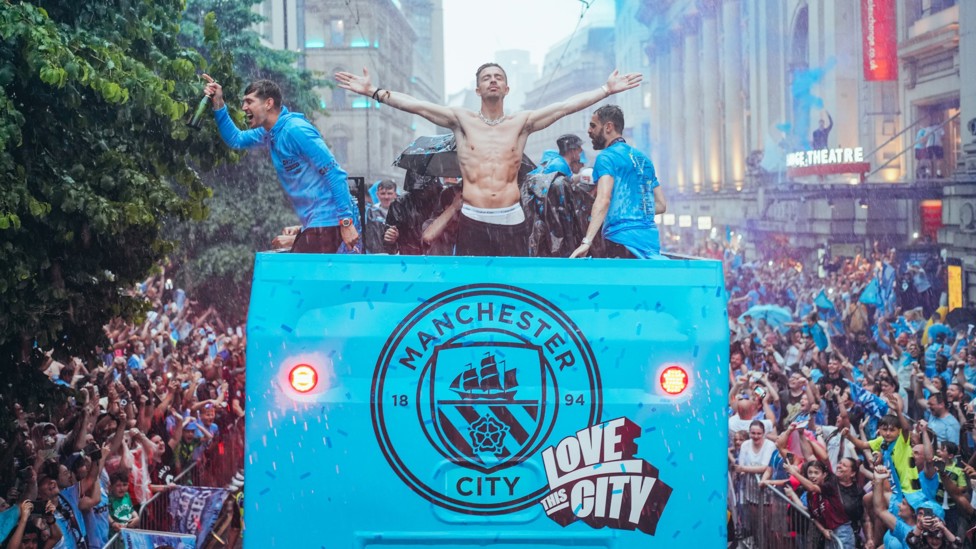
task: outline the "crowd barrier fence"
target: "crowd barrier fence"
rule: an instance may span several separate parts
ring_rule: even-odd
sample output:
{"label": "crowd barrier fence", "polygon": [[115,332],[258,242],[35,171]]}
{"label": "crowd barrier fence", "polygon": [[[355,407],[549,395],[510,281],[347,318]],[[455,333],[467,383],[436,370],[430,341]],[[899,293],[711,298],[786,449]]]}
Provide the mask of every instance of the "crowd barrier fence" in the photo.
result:
{"label": "crowd barrier fence", "polygon": [[841,541],[833,534],[826,540],[806,510],[798,506],[777,487],[759,485],[759,476],[754,474],[741,474],[736,478],[730,475],[730,487],[731,513],[733,518],[734,532],[730,530],[730,536],[735,536],[736,546],[751,549],[816,549],[822,547],[826,549],[842,549]]}
{"label": "crowd barrier fence", "polygon": [[[173,484],[192,486],[224,487],[230,484],[235,475],[243,470],[244,462],[244,420],[238,420],[219,433],[199,458],[173,479]],[[140,521],[139,529],[166,532],[172,531],[172,518],[169,511],[167,492],[160,492],[153,495],[141,508],[139,513]],[[124,549],[123,542],[119,534],[114,534],[102,549]]]}

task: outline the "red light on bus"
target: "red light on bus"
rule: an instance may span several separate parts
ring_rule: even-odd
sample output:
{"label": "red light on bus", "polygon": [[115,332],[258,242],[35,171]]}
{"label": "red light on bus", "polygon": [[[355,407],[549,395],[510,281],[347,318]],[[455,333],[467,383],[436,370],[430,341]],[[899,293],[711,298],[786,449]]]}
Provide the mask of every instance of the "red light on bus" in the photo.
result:
{"label": "red light on bus", "polygon": [[660,383],[663,390],[670,395],[677,395],[684,391],[688,385],[688,375],[685,370],[677,366],[670,366],[663,371],[660,377]]}
{"label": "red light on bus", "polygon": [[300,393],[306,393],[310,391],[317,385],[318,379],[318,374],[314,368],[306,364],[300,364],[292,369],[289,374],[289,382],[294,389]]}

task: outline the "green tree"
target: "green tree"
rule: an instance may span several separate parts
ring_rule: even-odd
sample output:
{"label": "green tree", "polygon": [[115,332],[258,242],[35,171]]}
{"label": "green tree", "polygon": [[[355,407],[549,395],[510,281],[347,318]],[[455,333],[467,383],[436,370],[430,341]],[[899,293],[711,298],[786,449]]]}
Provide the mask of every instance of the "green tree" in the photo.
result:
{"label": "green tree", "polygon": [[[255,149],[244,153],[240,162],[221,166],[202,175],[204,182],[214,191],[207,203],[211,215],[201,223],[173,225],[174,239],[182,243],[175,254],[181,266],[181,284],[193,296],[232,319],[243,317],[249,298],[255,251],[268,249],[272,238],[284,227],[299,223],[281,189],[266,150]],[[204,44],[205,13],[217,13],[216,24],[222,38],[219,51],[200,49],[201,54],[214,61],[227,59],[229,78],[221,80],[232,116],[240,123],[243,115],[237,108],[247,82],[263,78],[275,81],[282,87],[285,104],[292,110],[311,116],[320,110],[316,87],[326,85],[310,73],[296,67],[297,57],[293,52],[272,49],[263,45],[254,27],[262,18],[251,8],[261,0],[189,0],[179,39],[186,45]],[[211,118],[200,132],[224,148]]]}
{"label": "green tree", "polygon": [[[187,129],[181,121],[189,102],[200,96],[196,73],[206,67],[203,56],[178,42],[179,25],[185,6],[181,0],[0,0],[0,243],[0,379],[5,380],[0,392],[33,393],[17,383],[27,383],[41,357],[33,348],[54,349],[56,355],[90,355],[94,344],[103,338],[102,326],[113,316],[136,316],[145,304],[125,289],[132,288],[173,248],[160,232],[166,220],[202,218],[209,192],[192,165],[207,171],[231,157],[225,147]],[[0,402],[0,415],[10,403]]]}

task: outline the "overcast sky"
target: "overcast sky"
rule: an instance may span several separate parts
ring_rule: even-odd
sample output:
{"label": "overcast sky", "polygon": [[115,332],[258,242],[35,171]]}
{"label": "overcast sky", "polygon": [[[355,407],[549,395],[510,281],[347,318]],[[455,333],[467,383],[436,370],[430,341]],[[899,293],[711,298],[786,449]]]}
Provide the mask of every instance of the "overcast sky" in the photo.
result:
{"label": "overcast sky", "polygon": [[[448,95],[474,86],[474,70],[484,62],[493,61],[495,52],[500,50],[521,49],[530,51],[532,63],[541,67],[546,52],[554,45],[572,34],[580,18],[584,5],[580,0],[443,0],[445,35],[445,88]],[[591,7],[582,22],[581,26],[611,19],[613,11],[613,0],[590,0]]]}

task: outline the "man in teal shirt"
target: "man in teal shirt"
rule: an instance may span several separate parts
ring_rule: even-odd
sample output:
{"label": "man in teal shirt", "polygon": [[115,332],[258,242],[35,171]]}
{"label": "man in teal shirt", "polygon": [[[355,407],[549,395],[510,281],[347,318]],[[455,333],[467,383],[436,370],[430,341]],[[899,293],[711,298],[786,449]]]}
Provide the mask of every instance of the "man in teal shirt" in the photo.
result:
{"label": "man in teal shirt", "polygon": [[595,150],[602,150],[595,161],[593,178],[597,183],[597,196],[594,201],[589,226],[585,236],[571,257],[585,256],[602,225],[607,248],[607,257],[628,258],[661,258],[658,230],[653,217],[666,211],[666,202],[652,163],[646,155],[626,143],[622,136],[624,118],[621,109],[614,105],[604,105],[593,114],[589,126],[589,134]]}

